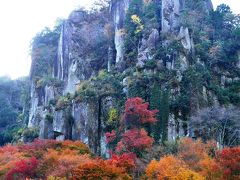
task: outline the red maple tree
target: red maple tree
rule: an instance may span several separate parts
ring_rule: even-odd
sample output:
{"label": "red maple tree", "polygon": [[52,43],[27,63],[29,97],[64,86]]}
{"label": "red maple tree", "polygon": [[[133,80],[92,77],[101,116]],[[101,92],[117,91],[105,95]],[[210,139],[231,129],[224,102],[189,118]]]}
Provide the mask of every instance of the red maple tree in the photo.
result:
{"label": "red maple tree", "polygon": [[138,124],[153,123],[157,121],[157,120],[155,117],[158,110],[149,110],[149,103],[145,103],[142,98],[137,97],[135,98],[131,98],[126,101],[125,106],[124,121],[129,124],[133,123],[134,125]]}
{"label": "red maple tree", "polygon": [[149,104],[143,101],[143,99],[142,99],[138,97],[134,98],[131,98],[126,101],[125,105],[125,109],[122,121],[121,122],[121,126],[118,130],[106,133],[106,137],[109,147],[112,147],[113,152],[122,155],[120,154],[129,153],[135,153],[136,156],[140,156],[143,152],[149,150],[152,146],[153,142],[153,138],[149,136],[147,132],[144,128],[145,124],[150,124],[156,122],[157,120],[155,117],[157,112],[159,111],[155,110],[149,110]]}
{"label": "red maple tree", "polygon": [[116,149],[117,152],[134,152],[136,153],[143,150],[150,149],[153,143],[153,138],[151,138],[143,128],[141,129],[134,129],[128,130],[121,135],[122,137],[121,141],[119,142],[118,143]]}

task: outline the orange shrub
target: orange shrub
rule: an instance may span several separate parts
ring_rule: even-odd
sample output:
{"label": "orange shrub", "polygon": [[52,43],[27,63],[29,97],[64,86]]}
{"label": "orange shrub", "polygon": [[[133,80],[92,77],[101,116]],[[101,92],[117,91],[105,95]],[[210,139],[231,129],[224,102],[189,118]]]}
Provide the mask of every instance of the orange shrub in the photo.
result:
{"label": "orange shrub", "polygon": [[83,154],[90,154],[90,150],[86,145],[81,142],[77,141],[65,141],[61,142],[54,140],[35,140],[33,143],[13,146],[10,145],[0,148],[0,179],[6,179],[7,174],[7,179],[11,179],[14,176],[21,178],[37,177],[40,178],[47,178],[47,176],[53,176],[66,177],[71,176],[71,172],[74,168],[78,167],[81,162],[91,158],[89,156]]}
{"label": "orange shrub", "polygon": [[62,149],[67,149],[74,150],[78,151],[78,154],[89,154],[91,153],[90,150],[87,145],[79,141],[75,141],[65,140],[67,141],[63,141],[62,144]]}
{"label": "orange shrub", "polygon": [[194,141],[192,139],[188,138],[185,138],[180,141],[179,151],[178,154],[178,158],[182,159],[188,166],[195,170],[200,170],[198,162],[199,163],[201,159],[203,159],[209,155],[207,153],[205,147],[201,141],[200,140]]}
{"label": "orange shrub", "polygon": [[74,151],[67,149],[62,151],[58,151],[51,149],[45,154],[45,155],[42,162],[41,169],[47,177],[48,176],[64,177],[68,178],[72,176],[72,171],[80,165],[78,164],[80,164],[86,161],[90,160],[90,158],[88,154],[83,155],[79,155],[78,152],[79,151]]}
{"label": "orange shrub", "polygon": [[151,179],[157,179],[158,171],[158,162],[156,160],[152,160],[148,165],[146,169],[146,173],[147,177],[149,177]]}
{"label": "orange shrub", "polygon": [[128,180],[132,179],[126,172],[125,174],[125,170],[115,166],[115,165],[108,163],[108,162],[101,159],[95,159],[97,160],[92,160],[86,161],[78,166],[78,168],[73,171],[73,175],[72,180],[78,179],[95,180],[95,179],[102,180],[108,180],[117,179],[121,180],[123,179]]}
{"label": "orange shrub", "polygon": [[8,145],[1,148],[0,149],[0,179],[4,179],[5,176],[8,171],[15,166],[15,162],[19,161],[22,157],[23,160],[24,154],[24,153],[18,151],[17,147],[16,146],[12,146]]}
{"label": "orange shrub", "polygon": [[204,159],[200,160],[201,161],[197,164],[199,164],[199,168],[202,169],[198,172],[207,179],[209,180],[213,180],[222,179],[223,175],[222,177],[223,174],[218,163],[217,164],[216,160],[209,157],[205,157]]}
{"label": "orange shrub", "polygon": [[204,179],[201,175],[195,172],[190,170],[184,162],[180,160],[173,156],[167,156],[163,158],[158,162],[154,160],[147,166],[146,170],[146,174],[149,179],[157,179],[161,180],[166,179],[185,180],[187,179],[202,180]]}
{"label": "orange shrub", "polygon": [[180,142],[179,151],[177,157],[185,162],[191,170],[195,171],[199,173],[203,176],[208,179],[221,179],[222,177],[222,173],[218,164],[211,156],[215,156],[215,152],[217,148],[216,144],[214,141],[210,141],[205,144],[200,140],[193,141],[195,140],[188,138],[182,138]]}

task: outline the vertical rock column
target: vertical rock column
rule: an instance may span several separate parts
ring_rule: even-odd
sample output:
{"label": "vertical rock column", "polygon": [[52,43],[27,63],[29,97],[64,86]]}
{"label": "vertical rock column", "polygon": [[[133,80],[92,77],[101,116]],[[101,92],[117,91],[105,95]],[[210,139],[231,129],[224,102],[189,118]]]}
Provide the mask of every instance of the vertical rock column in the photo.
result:
{"label": "vertical rock column", "polygon": [[123,31],[124,23],[126,15],[126,12],[129,6],[130,0],[120,0],[116,1],[112,1],[111,4],[111,12],[113,20],[114,26],[115,35],[114,40],[116,52],[116,63],[119,63],[123,61],[123,57],[124,53],[123,51],[124,45]]}
{"label": "vertical rock column", "polygon": [[167,32],[171,32],[175,28],[179,26],[179,19],[178,19],[180,11],[180,0],[162,0],[162,32],[167,33]]}
{"label": "vertical rock column", "polygon": [[99,114],[98,103],[94,102],[81,102],[79,103],[75,103],[73,104],[72,113],[73,120],[72,135],[73,140],[80,140],[89,145],[89,146],[94,153],[99,153],[100,149],[99,144],[100,144],[98,134],[99,128],[98,130],[99,125],[98,114]]}

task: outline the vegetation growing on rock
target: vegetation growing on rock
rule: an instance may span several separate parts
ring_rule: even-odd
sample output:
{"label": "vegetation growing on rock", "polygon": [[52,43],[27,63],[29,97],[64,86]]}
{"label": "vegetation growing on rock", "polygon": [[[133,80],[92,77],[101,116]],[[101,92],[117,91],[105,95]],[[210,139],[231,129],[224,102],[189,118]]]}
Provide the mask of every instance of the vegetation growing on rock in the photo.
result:
{"label": "vegetation growing on rock", "polygon": [[[113,1],[99,1],[98,8],[88,11],[80,9],[71,13],[70,17],[52,30],[46,28],[34,38],[32,44],[32,66],[30,76],[30,87],[23,81],[17,81],[19,88],[13,82],[0,80],[0,131],[0,145],[20,140],[30,142],[35,138],[64,140],[71,139],[84,141],[95,154],[91,154],[89,149],[82,142],[61,141],[36,141],[28,145],[5,146],[0,151],[0,176],[10,178],[89,179],[98,177],[100,179],[130,179],[134,178],[159,179],[170,178],[189,179],[230,179],[239,178],[239,168],[237,160],[239,159],[239,122],[240,84],[239,80],[240,56],[240,16],[233,14],[227,5],[221,5],[215,10],[204,0],[186,0],[184,4],[175,4],[175,1],[156,0],[152,1],[132,0],[129,4],[123,0]],[[21,93],[25,100],[19,104],[17,102]],[[7,149],[13,154],[8,163]],[[185,135],[200,140],[182,139]],[[109,159],[98,158],[94,155],[101,155]],[[108,4],[113,12],[109,13]],[[29,110],[28,128],[26,127]],[[5,95],[10,91],[10,96]],[[115,56],[120,54],[121,58]],[[232,157],[231,152],[236,158]]]}

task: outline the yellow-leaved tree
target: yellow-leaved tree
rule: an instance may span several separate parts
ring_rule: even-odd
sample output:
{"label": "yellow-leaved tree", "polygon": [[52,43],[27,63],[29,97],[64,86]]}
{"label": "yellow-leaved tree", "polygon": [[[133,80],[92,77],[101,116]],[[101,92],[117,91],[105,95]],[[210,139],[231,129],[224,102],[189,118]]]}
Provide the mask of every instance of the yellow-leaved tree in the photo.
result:
{"label": "yellow-leaved tree", "polygon": [[158,163],[156,160],[152,160],[146,169],[146,174],[148,178],[153,180],[154,179],[162,180],[165,179],[184,180],[189,179],[199,180],[203,180],[204,178],[199,174],[189,169],[185,163],[181,160],[171,155],[169,156],[163,157]]}

